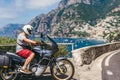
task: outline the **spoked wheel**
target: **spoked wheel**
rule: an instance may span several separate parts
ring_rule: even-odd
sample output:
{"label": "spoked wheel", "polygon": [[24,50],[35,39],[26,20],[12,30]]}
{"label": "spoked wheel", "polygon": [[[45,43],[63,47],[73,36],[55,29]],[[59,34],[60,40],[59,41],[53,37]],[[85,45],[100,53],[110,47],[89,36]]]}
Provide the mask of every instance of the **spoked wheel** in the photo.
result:
{"label": "spoked wheel", "polygon": [[52,74],[55,79],[56,80],[69,80],[73,77],[74,73],[74,67],[72,63],[68,60],[65,59],[63,60],[58,61],[54,67],[52,69]]}
{"label": "spoked wheel", "polygon": [[15,80],[17,76],[17,70],[14,71],[8,68],[9,69],[2,69],[0,74],[2,79],[3,80]]}

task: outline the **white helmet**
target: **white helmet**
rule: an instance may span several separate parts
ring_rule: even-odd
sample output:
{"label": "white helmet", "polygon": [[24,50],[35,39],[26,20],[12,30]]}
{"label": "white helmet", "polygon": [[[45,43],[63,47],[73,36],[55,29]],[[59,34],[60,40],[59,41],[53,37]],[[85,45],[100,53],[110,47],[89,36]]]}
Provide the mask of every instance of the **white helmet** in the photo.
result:
{"label": "white helmet", "polygon": [[32,34],[33,28],[31,25],[24,25],[23,28],[22,28],[25,33],[29,36]]}

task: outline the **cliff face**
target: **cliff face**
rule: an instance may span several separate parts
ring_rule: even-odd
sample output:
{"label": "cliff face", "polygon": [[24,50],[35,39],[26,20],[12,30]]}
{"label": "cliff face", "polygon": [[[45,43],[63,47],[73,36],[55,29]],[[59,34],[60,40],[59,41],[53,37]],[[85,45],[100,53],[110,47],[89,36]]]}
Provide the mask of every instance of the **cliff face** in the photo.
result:
{"label": "cliff face", "polygon": [[61,1],[58,6],[59,8],[63,8],[73,4],[79,3],[92,4],[92,0],[61,0]]}
{"label": "cliff face", "polygon": [[64,8],[70,6],[68,5],[73,5],[77,3],[83,3],[90,4],[90,1],[92,0],[61,0],[61,2],[59,4],[57,9],[55,10],[50,11],[48,14],[42,14],[38,16],[37,16],[28,23],[31,24],[36,28],[38,32],[42,32],[46,30],[46,29],[50,31],[52,27],[54,27],[60,20],[61,22],[62,13],[63,15],[63,10]]}
{"label": "cliff face", "polygon": [[[35,27],[36,31],[41,32],[46,32],[50,34],[51,36],[58,37],[89,37],[96,38],[98,37],[103,38],[104,34],[103,33],[105,32],[104,27],[106,26],[98,26],[102,21],[106,21],[107,17],[111,17],[117,21],[118,21],[118,23],[114,23],[117,24],[117,28],[119,26],[119,18],[116,16],[119,16],[120,8],[119,9],[120,0],[61,0],[61,2],[59,4],[57,9],[51,11],[47,14],[42,14],[38,16],[37,16],[28,23],[31,24]],[[103,30],[100,35],[96,35],[96,28],[100,28],[98,27],[103,28],[100,30]],[[109,19],[108,22],[109,24]]]}

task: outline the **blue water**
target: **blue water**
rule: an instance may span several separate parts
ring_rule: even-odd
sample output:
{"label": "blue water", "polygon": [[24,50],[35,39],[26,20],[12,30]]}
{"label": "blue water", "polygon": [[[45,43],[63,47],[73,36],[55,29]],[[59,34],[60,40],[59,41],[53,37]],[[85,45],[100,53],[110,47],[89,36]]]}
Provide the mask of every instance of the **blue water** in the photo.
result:
{"label": "blue water", "polygon": [[[83,38],[54,38],[54,40],[58,43],[74,43],[74,44],[73,48],[76,49],[88,46],[91,46],[101,44],[105,44],[106,42],[102,40],[89,39]],[[68,45],[68,49],[70,53],[69,56],[72,57],[72,52],[71,54],[72,49],[72,45]]]}
{"label": "blue water", "polygon": [[[67,44],[69,52],[69,57],[72,57],[72,55],[71,51],[76,49],[88,46],[98,45],[101,44],[105,44],[106,42],[102,40],[89,39],[83,38],[53,38],[55,42],[59,43],[63,43],[61,44],[66,43],[64,44],[68,43],[72,43],[73,44],[73,48],[72,50],[72,45],[69,44],[68,46]],[[43,39],[41,40],[45,40],[47,39]]]}

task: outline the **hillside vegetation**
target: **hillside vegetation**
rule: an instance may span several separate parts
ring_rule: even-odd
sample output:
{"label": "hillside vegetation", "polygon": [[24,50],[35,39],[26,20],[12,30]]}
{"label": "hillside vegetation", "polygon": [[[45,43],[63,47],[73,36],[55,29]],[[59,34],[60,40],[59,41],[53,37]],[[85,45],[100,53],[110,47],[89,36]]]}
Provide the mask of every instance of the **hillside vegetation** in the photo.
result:
{"label": "hillside vegetation", "polygon": [[[43,32],[49,34],[50,34],[51,37],[66,37],[79,38],[81,37],[88,38],[103,39],[109,41],[109,42],[114,41],[119,41],[120,29],[120,0],[61,0],[58,6],[55,10],[51,10],[49,13],[45,14],[41,14],[32,19],[28,24],[30,24],[34,27],[35,31],[39,32]],[[20,25],[14,24],[10,24],[8,25],[2,29],[0,29],[0,36],[4,36],[8,35],[12,37],[16,37],[16,34],[19,33],[19,29],[24,25],[18,24]]]}
{"label": "hillside vegetation", "polygon": [[16,39],[13,38],[13,39],[9,37],[0,37],[0,45],[9,45],[16,44]]}
{"label": "hillside vegetation", "polygon": [[[13,39],[9,37],[0,37],[0,52],[2,51],[9,51],[9,52],[14,52],[15,54],[16,50],[15,49],[16,49],[16,46],[15,45],[16,45],[16,39]],[[68,47],[64,45],[59,45],[59,51],[56,54],[55,56],[58,57],[58,56],[69,56],[69,54],[70,52],[68,51]],[[1,54],[1,53],[0,54]]]}
{"label": "hillside vegetation", "polygon": [[[115,33],[117,29],[119,31],[120,23],[119,21],[120,19],[119,15],[120,13],[120,0],[85,0],[61,0],[61,1],[59,4],[57,9],[51,11],[47,14],[42,14],[38,16],[37,16],[28,23],[32,25],[33,25],[38,32],[45,32],[51,34],[51,36],[56,37],[76,37],[74,38],[82,37],[91,38],[100,39],[104,39],[108,41],[114,41],[118,40],[118,37],[112,37],[113,34],[109,35],[105,32],[114,33]],[[119,35],[119,32],[118,32],[116,35]],[[111,29],[112,27],[112,31]]]}

